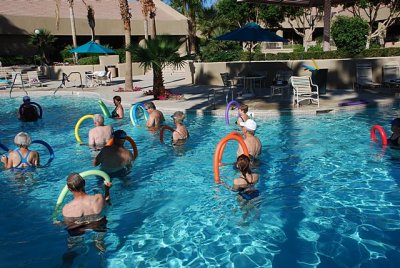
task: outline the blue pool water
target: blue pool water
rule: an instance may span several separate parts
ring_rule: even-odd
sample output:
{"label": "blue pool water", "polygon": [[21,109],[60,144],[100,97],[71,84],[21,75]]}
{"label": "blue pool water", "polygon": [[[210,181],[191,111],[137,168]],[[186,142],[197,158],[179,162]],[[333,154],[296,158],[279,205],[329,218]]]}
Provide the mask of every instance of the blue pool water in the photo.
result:
{"label": "blue pool water", "polygon": [[[257,119],[258,127],[257,134],[264,144],[259,171],[261,175],[257,188],[262,192],[260,198],[244,205],[238,202],[235,194],[214,183],[212,162],[215,147],[221,138],[235,129],[235,125],[225,126],[223,117],[187,115],[186,124],[190,131],[190,140],[182,150],[160,143],[159,137],[142,128],[132,127],[127,116],[123,122],[108,121],[115,129],[122,128],[136,141],[140,153],[126,182],[115,178],[111,190],[112,205],[107,209],[107,232],[103,235],[90,231],[80,238],[71,239],[63,226],[52,224],[51,215],[57,198],[69,173],[91,169],[92,154],[87,147],[77,145],[74,136],[74,127],[80,116],[101,112],[96,100],[82,97],[78,98],[57,96],[32,99],[43,105],[44,119],[36,123],[21,123],[14,118],[21,99],[2,99],[0,133],[0,142],[11,147],[14,135],[20,131],[29,131],[33,139],[42,139],[53,146],[56,158],[48,169],[39,169],[33,177],[25,180],[15,179],[11,172],[0,171],[2,190],[0,195],[1,213],[0,259],[1,267],[247,267],[397,267],[400,262],[400,153],[370,142],[369,132],[371,125],[380,124],[388,131],[390,119],[397,115],[397,108],[305,117],[282,116],[277,118]],[[231,166],[221,167],[221,176],[229,185],[237,175]],[[229,141],[223,162],[233,162],[237,145]],[[80,130],[82,140],[87,141],[87,131],[93,124],[88,120],[83,123]],[[32,149],[40,150],[44,162],[48,153],[39,145],[32,145]],[[98,188],[93,179],[88,186],[88,192]]]}

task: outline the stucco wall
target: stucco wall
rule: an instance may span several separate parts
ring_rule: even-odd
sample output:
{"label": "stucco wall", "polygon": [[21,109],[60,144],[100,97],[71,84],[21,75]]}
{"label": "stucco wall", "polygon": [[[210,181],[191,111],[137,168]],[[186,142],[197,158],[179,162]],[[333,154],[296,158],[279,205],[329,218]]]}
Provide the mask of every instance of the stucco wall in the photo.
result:
{"label": "stucco wall", "polygon": [[[305,65],[314,67],[312,60],[296,60],[294,61],[279,61],[257,62],[234,62],[202,63],[190,63],[193,74],[193,80],[195,84],[208,85],[217,85],[222,86],[222,81],[219,73],[228,72],[231,77],[243,74],[260,74],[266,76],[270,85],[278,70],[293,70],[294,75],[300,76],[312,74],[302,66]],[[377,82],[382,82],[382,66],[387,63],[391,62],[395,62],[400,65],[400,57],[387,57],[383,58],[345,59],[315,60],[320,69],[328,68],[327,90],[342,88],[352,88],[356,75],[356,63],[371,62],[373,69],[373,80]]]}

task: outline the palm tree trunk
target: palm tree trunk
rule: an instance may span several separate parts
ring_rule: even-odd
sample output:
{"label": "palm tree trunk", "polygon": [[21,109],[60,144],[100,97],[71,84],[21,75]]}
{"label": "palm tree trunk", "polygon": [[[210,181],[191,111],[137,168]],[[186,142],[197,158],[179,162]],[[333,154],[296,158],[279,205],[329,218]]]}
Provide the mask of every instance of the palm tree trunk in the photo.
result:
{"label": "palm tree trunk", "polygon": [[[125,47],[128,48],[130,46],[131,42],[131,27],[130,23],[131,15],[129,9],[128,0],[119,0],[120,10],[122,19],[124,23],[124,25]],[[132,75],[132,60],[131,53],[127,48],[125,54],[126,58],[125,63],[126,67],[125,78],[125,90],[132,90],[133,86]]]}
{"label": "palm tree trunk", "polygon": [[156,18],[155,20],[156,15],[155,11],[151,11],[149,15],[150,15],[151,22],[152,26],[151,31],[151,38],[153,39],[155,38],[157,34],[156,27]]}
{"label": "palm tree trunk", "polygon": [[330,36],[331,18],[331,0],[325,0],[324,3],[324,22],[323,39],[324,43],[323,46],[323,50],[326,51],[330,51]]}
{"label": "palm tree trunk", "polygon": [[154,99],[157,99],[161,96],[165,96],[165,88],[163,82],[163,73],[161,68],[153,66],[153,93]]}
{"label": "palm tree trunk", "polygon": [[[75,48],[77,47],[76,30],[75,23],[73,7],[73,1],[71,0],[69,0],[70,5],[69,6],[70,19],[72,35],[73,45],[74,49]],[[76,65],[77,61],[77,53],[74,53],[74,62]]]}

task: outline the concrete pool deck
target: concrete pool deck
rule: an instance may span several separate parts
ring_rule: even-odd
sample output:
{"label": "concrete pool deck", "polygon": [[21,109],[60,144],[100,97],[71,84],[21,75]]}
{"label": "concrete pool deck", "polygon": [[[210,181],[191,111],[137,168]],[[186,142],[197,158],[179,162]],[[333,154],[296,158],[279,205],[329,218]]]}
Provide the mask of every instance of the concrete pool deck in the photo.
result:
{"label": "concrete pool deck", "polygon": [[[189,84],[183,75],[164,75],[164,82],[166,88],[175,94],[182,94],[183,98],[179,100],[154,100],[152,95],[148,96],[144,95],[144,92],[152,89],[152,74],[133,76],[134,86],[142,88],[140,91],[116,92],[119,88],[124,88],[124,77],[114,78],[111,84],[107,86],[104,85],[91,88],[85,88],[75,87],[73,82],[68,83],[66,88],[60,88],[55,95],[68,95],[97,96],[103,100],[107,105],[113,105],[112,100],[113,96],[118,95],[122,97],[122,103],[125,108],[129,108],[133,103],[142,102],[153,101],[158,109],[168,114],[172,113],[177,110],[202,114],[207,114],[224,115],[226,106],[224,94],[217,94],[216,102],[215,106],[209,103],[208,97],[210,89],[222,90],[222,86],[198,85]],[[320,96],[320,107],[314,104],[306,104],[300,105],[300,108],[293,107],[292,100],[290,95],[286,96],[279,95],[271,96],[269,88],[263,89],[255,89],[256,96],[244,98],[240,97],[236,99],[238,102],[248,104],[250,112],[253,112],[257,116],[302,115],[313,115],[363,109],[367,107],[392,106],[398,99],[397,95],[391,89],[385,90],[383,89],[378,92],[370,91],[356,92],[352,89],[338,89],[331,91],[328,89],[326,94]],[[43,87],[39,87],[25,88],[30,96],[41,95],[53,95],[54,91],[61,83],[61,81],[45,81]],[[26,94],[21,88],[14,88],[11,97],[19,97]],[[340,103],[347,102],[352,102],[355,104],[360,100],[367,103],[348,106],[339,106]],[[9,88],[5,90],[0,90],[0,97],[10,97],[10,92]]]}

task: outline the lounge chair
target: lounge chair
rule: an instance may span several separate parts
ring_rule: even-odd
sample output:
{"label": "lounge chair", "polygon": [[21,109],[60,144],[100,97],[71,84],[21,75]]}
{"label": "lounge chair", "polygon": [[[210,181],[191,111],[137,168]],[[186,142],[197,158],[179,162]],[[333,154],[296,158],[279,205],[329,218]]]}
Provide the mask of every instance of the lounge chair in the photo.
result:
{"label": "lounge chair", "polygon": [[389,87],[396,87],[400,86],[399,67],[399,65],[395,62],[386,64],[382,67],[383,71],[383,73],[382,71],[383,76],[382,80],[383,84]]}
{"label": "lounge chair", "polygon": [[42,86],[42,82],[39,80],[37,71],[28,71],[27,73],[28,79],[28,83],[30,87],[33,86],[40,86],[40,87]]}
{"label": "lounge chair", "polygon": [[293,89],[294,98],[293,99],[293,105],[296,105],[298,109],[299,107],[300,102],[305,101],[309,101],[310,104],[315,103],[319,106],[319,93],[318,86],[314,84],[309,76],[302,76],[300,77],[296,76],[292,76],[290,79],[291,84]]}
{"label": "lounge chair", "polygon": [[93,72],[93,83],[96,85],[109,85],[107,84],[111,82],[111,73],[109,70],[108,72],[104,71],[97,71]]}
{"label": "lounge chair", "polygon": [[382,84],[373,81],[372,68],[372,67],[371,63],[364,63],[360,64],[356,64],[356,80],[353,84],[353,89],[358,90],[365,88],[377,88],[382,86]]}

